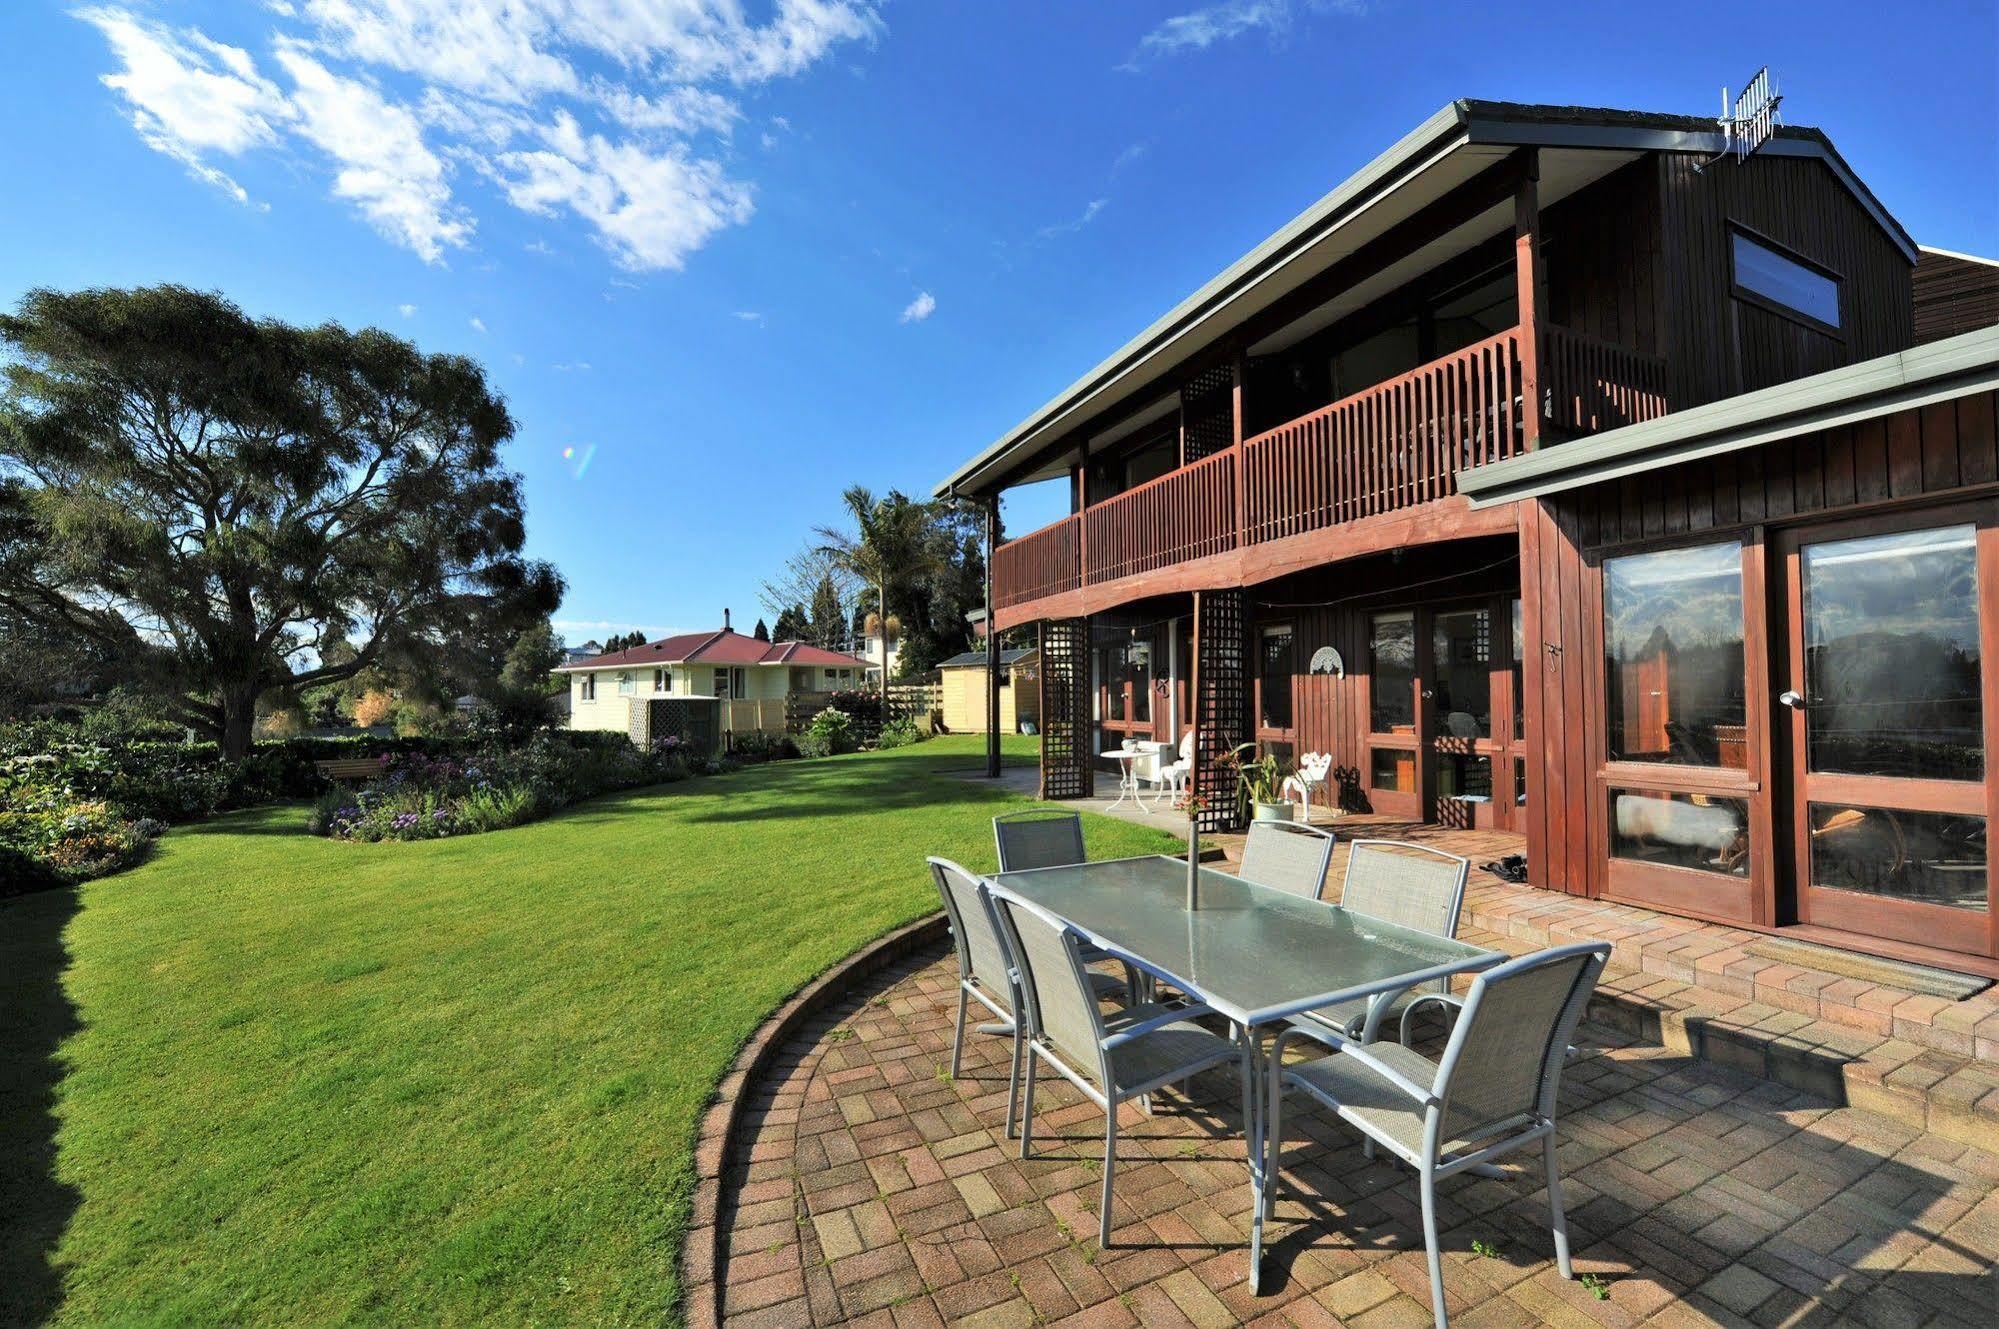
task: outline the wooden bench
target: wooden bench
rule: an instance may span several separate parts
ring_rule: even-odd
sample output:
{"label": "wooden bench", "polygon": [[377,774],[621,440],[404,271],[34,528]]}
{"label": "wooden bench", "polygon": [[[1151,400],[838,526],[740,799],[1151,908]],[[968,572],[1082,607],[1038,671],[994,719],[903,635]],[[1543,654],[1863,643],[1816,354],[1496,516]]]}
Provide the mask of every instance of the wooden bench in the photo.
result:
{"label": "wooden bench", "polygon": [[380,755],[375,757],[334,759],[315,761],[314,765],[319,774],[329,780],[342,783],[377,779],[384,773],[385,761]]}

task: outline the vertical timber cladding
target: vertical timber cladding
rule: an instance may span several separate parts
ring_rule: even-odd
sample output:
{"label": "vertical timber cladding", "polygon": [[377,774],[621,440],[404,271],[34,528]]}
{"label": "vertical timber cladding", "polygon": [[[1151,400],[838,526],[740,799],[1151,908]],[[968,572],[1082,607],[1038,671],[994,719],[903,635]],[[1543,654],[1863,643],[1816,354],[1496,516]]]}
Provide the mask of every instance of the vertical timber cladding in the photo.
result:
{"label": "vertical timber cladding", "polygon": [[1089,619],[1044,620],[1040,625],[1040,656],[1041,798],[1050,800],[1088,797],[1093,791],[1090,697],[1090,638]]}
{"label": "vertical timber cladding", "polygon": [[1193,706],[1196,737],[1193,770],[1193,793],[1205,804],[1197,819],[1204,834],[1239,829],[1243,822],[1233,775],[1221,761],[1247,738],[1249,667],[1245,590],[1238,589],[1197,591],[1193,597]]}
{"label": "vertical timber cladding", "polygon": [[1223,363],[1190,375],[1181,390],[1182,465],[1228,450],[1236,441],[1234,406],[1235,371],[1232,363]]}

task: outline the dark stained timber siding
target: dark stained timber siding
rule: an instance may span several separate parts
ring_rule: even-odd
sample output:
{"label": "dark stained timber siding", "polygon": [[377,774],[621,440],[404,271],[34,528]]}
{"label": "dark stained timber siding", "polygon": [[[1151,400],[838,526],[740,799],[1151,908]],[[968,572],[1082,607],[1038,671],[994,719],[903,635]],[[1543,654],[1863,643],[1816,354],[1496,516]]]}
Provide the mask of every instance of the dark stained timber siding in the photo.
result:
{"label": "dark stained timber siding", "polygon": [[1999,264],[1974,261],[1947,254],[1924,252],[1916,266],[1913,279],[1915,341],[1920,344],[1999,324]]}
{"label": "dark stained timber siding", "polygon": [[[1668,358],[1673,406],[1682,409],[1908,348],[1914,340],[1910,266],[1901,252],[1823,163],[1761,154],[1739,164],[1727,159],[1697,171],[1698,156],[1664,152],[1657,156]],[[1731,295],[1730,224],[1741,225],[1840,275],[1842,335],[1834,337]]]}

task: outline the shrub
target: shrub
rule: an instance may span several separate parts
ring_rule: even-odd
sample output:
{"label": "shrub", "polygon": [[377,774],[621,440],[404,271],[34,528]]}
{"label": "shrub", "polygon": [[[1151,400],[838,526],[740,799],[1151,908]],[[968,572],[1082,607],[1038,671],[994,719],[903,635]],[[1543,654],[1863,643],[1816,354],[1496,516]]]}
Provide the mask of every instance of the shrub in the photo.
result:
{"label": "shrub", "polygon": [[734,737],[729,755],[744,764],[797,757],[798,746],[787,736],[767,733],[762,731],[751,731]]}
{"label": "shrub", "polygon": [[833,755],[854,750],[853,719],[848,713],[832,707],[827,707],[819,712],[810,723],[799,741],[800,751],[814,756]]}
{"label": "shrub", "polygon": [[356,725],[363,728],[372,728],[388,723],[395,711],[397,703],[389,693],[378,689],[372,689],[365,692],[355,703],[352,714]]}
{"label": "shrub", "polygon": [[928,735],[920,730],[913,719],[901,718],[882,725],[876,745],[882,749],[900,748],[922,742]]}

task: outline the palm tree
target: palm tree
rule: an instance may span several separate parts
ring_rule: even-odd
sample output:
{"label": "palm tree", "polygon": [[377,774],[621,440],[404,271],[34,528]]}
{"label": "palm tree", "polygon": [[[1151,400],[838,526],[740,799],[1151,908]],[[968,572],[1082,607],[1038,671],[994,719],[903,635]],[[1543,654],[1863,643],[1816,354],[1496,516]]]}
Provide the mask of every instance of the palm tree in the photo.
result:
{"label": "palm tree", "polygon": [[[915,502],[896,490],[879,499],[865,486],[848,487],[841,500],[855,527],[853,533],[823,526],[817,532],[829,557],[873,590],[877,603],[875,614],[886,630],[890,617],[887,608],[889,595],[942,569],[945,560],[934,537],[934,516],[931,505]],[[888,675],[888,631],[881,632],[881,680],[885,693]]]}

